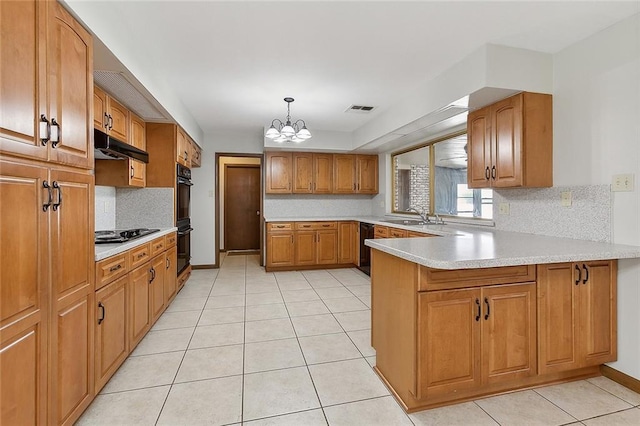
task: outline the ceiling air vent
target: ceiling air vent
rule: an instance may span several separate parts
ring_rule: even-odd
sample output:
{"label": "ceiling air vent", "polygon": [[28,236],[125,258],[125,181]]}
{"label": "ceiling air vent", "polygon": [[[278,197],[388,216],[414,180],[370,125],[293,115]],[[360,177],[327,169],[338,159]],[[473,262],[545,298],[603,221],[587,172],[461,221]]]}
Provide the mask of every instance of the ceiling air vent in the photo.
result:
{"label": "ceiling air vent", "polygon": [[372,111],[375,107],[373,106],[353,105],[352,105],[344,112],[351,113],[368,113]]}
{"label": "ceiling air vent", "polygon": [[165,121],[170,117],[167,117],[136,89],[122,73],[109,71],[94,70],[94,82],[112,96],[146,121]]}

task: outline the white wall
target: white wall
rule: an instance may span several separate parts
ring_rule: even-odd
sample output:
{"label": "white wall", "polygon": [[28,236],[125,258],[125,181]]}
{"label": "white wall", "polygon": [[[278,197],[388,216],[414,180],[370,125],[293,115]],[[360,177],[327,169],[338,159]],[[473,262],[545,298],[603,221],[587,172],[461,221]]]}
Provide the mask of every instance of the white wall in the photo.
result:
{"label": "white wall", "polygon": [[[634,173],[637,180],[640,175],[640,15],[635,15],[554,55],[554,186],[610,184],[613,174]],[[640,279],[640,259],[619,261],[618,288],[618,361],[611,366],[640,380]],[[613,192],[613,243],[640,245],[640,203],[637,186],[633,192]]]}
{"label": "white wall", "polygon": [[212,133],[206,134],[202,146],[203,150],[201,167],[192,169],[192,178],[194,185],[192,189],[191,221],[193,229],[191,243],[192,258],[190,262],[194,265],[213,265],[215,261],[215,153],[229,153],[250,154],[263,152],[263,136],[262,131],[229,131],[223,130]]}

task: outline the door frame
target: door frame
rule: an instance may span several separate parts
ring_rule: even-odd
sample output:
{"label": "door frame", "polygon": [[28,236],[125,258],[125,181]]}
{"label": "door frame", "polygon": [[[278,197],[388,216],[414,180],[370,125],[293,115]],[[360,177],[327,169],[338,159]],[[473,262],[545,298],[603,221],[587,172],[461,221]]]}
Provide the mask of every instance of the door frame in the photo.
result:
{"label": "door frame", "polygon": [[215,263],[214,267],[220,268],[220,230],[221,226],[220,215],[220,157],[249,158],[260,158],[260,209],[261,213],[260,218],[260,245],[259,252],[260,266],[264,266],[264,261],[263,257],[264,251],[264,167],[264,154],[254,154],[215,152],[215,173],[214,177],[215,185],[215,235]]}
{"label": "door frame", "polygon": [[[226,186],[228,182],[227,173],[230,168],[245,168],[258,169],[259,175],[259,192],[261,192],[261,187],[262,177],[260,168],[260,164],[252,164],[235,163],[231,164],[224,164],[225,187],[224,198],[225,196],[224,211],[224,217],[225,219],[223,227],[225,227],[224,239],[225,251],[228,251],[227,244],[227,231],[226,226],[227,208],[227,204],[226,200],[227,194]],[[259,207],[260,213],[262,216],[262,204],[260,196]],[[259,246],[258,248],[259,250],[262,242],[259,235]],[[260,228],[260,219],[258,226]],[[260,229],[258,229],[259,234],[260,233]]]}

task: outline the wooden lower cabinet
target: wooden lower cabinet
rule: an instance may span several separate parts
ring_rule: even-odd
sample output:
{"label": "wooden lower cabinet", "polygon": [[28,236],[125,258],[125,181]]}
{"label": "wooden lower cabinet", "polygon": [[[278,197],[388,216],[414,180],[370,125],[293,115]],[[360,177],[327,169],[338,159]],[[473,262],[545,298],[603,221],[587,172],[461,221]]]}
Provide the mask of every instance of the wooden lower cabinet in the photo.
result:
{"label": "wooden lower cabinet", "polygon": [[358,222],[348,222],[338,222],[337,263],[342,264],[356,264],[357,260],[356,249],[359,244],[358,235]]}
{"label": "wooden lower cabinet", "polygon": [[416,397],[421,398],[479,387],[501,381],[514,381],[520,378],[536,375],[536,301],[535,283],[504,285],[448,291],[418,292],[418,378],[419,388]]}
{"label": "wooden lower cabinet", "polygon": [[338,263],[337,260],[337,252],[338,234],[337,230],[317,230],[316,255],[316,264],[321,265],[327,264],[329,265]]}
{"label": "wooden lower cabinet", "polygon": [[150,322],[152,325],[158,319],[164,310],[165,306],[164,284],[166,273],[166,258],[164,254],[161,254],[152,259],[150,263],[150,272],[151,276],[149,280]]}
{"label": "wooden lower cabinet", "polygon": [[127,297],[126,293],[128,277],[126,276],[115,281],[96,292],[95,346],[95,391],[96,395],[103,387],[129,354],[128,338],[126,325],[127,309]]}
{"label": "wooden lower cabinet", "polygon": [[294,235],[293,231],[276,231],[274,232],[267,232],[267,257],[266,266],[269,267],[294,266]]}
{"label": "wooden lower cabinet", "polygon": [[173,246],[165,252],[165,268],[164,291],[166,305],[167,307],[169,303],[177,293],[177,247]]}
{"label": "wooden lower cabinet", "polygon": [[295,265],[312,265],[316,264],[317,252],[317,248],[316,243],[317,235],[316,231],[311,230],[307,231],[295,231],[294,238],[294,245],[295,249],[294,261]]}
{"label": "wooden lower cabinet", "polygon": [[131,272],[129,275],[128,286],[128,292],[129,304],[128,308],[129,326],[129,345],[132,351],[148,331],[151,326],[149,281],[151,276],[149,264],[144,264]]}
{"label": "wooden lower cabinet", "polygon": [[589,262],[537,265],[539,323],[538,328],[540,347],[540,373],[547,373],[572,370],[578,368],[601,364],[615,360],[617,356],[617,348],[616,331],[617,327],[616,294],[617,261],[593,261]]}

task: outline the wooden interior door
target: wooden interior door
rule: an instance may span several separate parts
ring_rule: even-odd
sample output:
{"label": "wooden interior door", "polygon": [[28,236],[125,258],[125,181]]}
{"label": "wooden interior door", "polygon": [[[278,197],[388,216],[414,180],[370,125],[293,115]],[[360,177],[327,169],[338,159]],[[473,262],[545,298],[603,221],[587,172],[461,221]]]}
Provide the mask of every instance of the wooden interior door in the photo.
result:
{"label": "wooden interior door", "polygon": [[259,250],[260,244],[260,165],[241,165],[225,164],[224,214],[224,250]]}

